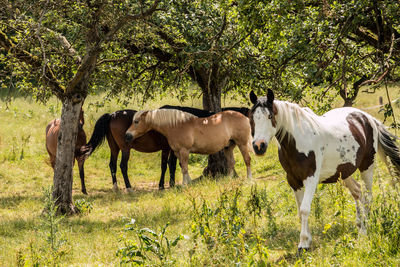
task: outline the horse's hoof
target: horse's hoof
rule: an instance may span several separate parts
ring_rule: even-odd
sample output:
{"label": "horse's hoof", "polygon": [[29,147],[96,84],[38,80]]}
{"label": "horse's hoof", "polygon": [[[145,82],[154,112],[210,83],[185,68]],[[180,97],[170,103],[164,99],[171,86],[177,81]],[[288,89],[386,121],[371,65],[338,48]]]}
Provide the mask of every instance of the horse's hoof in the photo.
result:
{"label": "horse's hoof", "polygon": [[115,183],[113,186],[112,190],[114,191],[112,192],[118,192],[119,190],[118,185]]}
{"label": "horse's hoof", "polygon": [[86,190],[82,190],[82,193],[86,195],[88,195],[87,191]]}
{"label": "horse's hoof", "polygon": [[309,248],[300,248],[302,247],[298,248],[297,255],[299,257],[303,255],[304,253],[309,251]]}
{"label": "horse's hoof", "polygon": [[164,186],[159,186],[159,190],[161,191],[165,189]]}
{"label": "horse's hoof", "polygon": [[126,188],[127,193],[129,194],[133,194],[133,192],[134,192],[132,188]]}

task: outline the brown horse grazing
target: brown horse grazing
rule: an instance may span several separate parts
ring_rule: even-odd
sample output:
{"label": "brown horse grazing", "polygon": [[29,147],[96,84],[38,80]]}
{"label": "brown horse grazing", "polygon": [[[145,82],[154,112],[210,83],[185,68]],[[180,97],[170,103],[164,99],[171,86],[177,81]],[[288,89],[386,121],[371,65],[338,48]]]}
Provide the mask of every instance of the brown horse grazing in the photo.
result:
{"label": "brown horse grazing", "polygon": [[[75,159],[77,160],[79,169],[79,173],[81,181],[81,187],[82,193],[87,194],[84,179],[84,158],[80,156],[83,154],[80,151],[81,147],[86,144],[86,135],[83,129],[84,121],[84,114],[82,109],[81,109],[79,117],[78,133],[76,142],[75,147]],[[60,128],[60,119],[54,119],[47,125],[46,130],[46,148],[50,157],[50,162],[53,170],[55,166],[57,147],[57,141]]]}
{"label": "brown horse grazing", "polygon": [[228,161],[228,173],[233,173],[234,161],[232,151],[237,144],[242,154],[247,168],[247,177],[251,179],[250,157],[249,152],[252,148],[251,126],[248,118],[240,113],[233,111],[224,111],[205,118],[199,118],[193,115],[179,110],[171,109],[157,109],[155,110],[137,112],[134,116],[132,124],[127,131],[125,135],[125,140],[129,142],[142,136],[152,130],[159,132],[166,137],[171,148],[180,161],[183,177],[183,183],[186,184],[192,182],[188,173],[188,163],[189,153],[209,154],[213,154],[223,149]]}

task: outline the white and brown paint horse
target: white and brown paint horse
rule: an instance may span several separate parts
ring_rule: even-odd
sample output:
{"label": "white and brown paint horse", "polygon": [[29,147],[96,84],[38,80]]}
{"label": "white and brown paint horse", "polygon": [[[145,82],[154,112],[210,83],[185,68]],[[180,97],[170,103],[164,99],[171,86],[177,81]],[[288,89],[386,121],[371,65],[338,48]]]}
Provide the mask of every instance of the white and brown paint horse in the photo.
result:
{"label": "white and brown paint horse", "polygon": [[[375,157],[377,151],[387,165],[387,156],[394,166],[397,174],[400,169],[400,154],[395,142],[396,137],[389,133],[382,124],[370,115],[355,108],[338,108],[330,111],[321,116],[317,116],[309,109],[302,108],[295,104],[287,102],[274,100],[274,95],[272,91],[268,90],[267,96],[258,98],[252,90],[250,94],[250,100],[254,105],[251,110],[250,118],[254,126],[254,136],[253,147],[256,155],[263,155],[266,151],[268,145],[272,138],[276,137],[280,145],[279,150],[279,158],[282,165],[287,174],[287,180],[294,192],[301,224],[300,240],[298,247],[300,252],[310,248],[311,238],[308,222],[312,200],[318,183],[335,183],[340,177],[344,182],[345,186],[349,189],[356,202],[357,220],[361,232],[365,232],[365,226],[363,222],[359,201],[363,205],[371,199],[372,180]],[[361,177],[365,184],[369,198],[362,198],[361,193],[361,187],[351,176],[358,168],[361,173]]]}
{"label": "white and brown paint horse", "polygon": [[[78,163],[79,173],[81,181],[81,187],[82,193],[87,194],[84,178],[84,163],[85,159],[82,155],[80,148],[86,144],[86,135],[83,129],[84,121],[84,113],[81,107],[79,118],[79,121],[77,138],[75,146],[75,158]],[[50,158],[50,164],[54,170],[56,160],[57,148],[57,141],[60,129],[60,119],[55,119],[48,123],[46,130],[46,148]]]}
{"label": "white and brown paint horse", "polygon": [[150,130],[154,130],[160,133],[166,137],[171,148],[181,163],[184,184],[190,183],[191,179],[188,173],[188,163],[189,153],[208,154],[213,154],[223,149],[228,162],[228,173],[232,174],[235,162],[233,158],[233,149],[237,145],[244,159],[247,169],[247,177],[251,179],[250,158],[249,152],[252,148],[251,143],[252,139],[249,119],[241,113],[234,111],[224,111],[208,117],[203,118],[199,118],[193,115],[179,110],[171,109],[158,109],[154,110],[137,112],[134,116],[132,125],[127,131],[125,136],[127,143],[143,135]]}

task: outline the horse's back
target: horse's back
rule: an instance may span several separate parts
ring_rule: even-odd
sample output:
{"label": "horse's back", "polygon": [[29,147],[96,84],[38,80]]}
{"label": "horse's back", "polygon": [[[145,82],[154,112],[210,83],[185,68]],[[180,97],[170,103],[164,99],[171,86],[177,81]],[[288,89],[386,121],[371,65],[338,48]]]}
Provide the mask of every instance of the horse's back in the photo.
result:
{"label": "horse's back", "polygon": [[110,129],[112,136],[116,142],[120,149],[124,150],[133,148],[134,149],[141,152],[145,152],[149,153],[158,151],[162,149],[168,149],[169,147],[168,143],[164,136],[159,133],[155,131],[151,131],[140,137],[128,144],[125,140],[125,134],[131,125],[134,115],[138,111],[128,109],[126,110],[120,110],[115,112],[111,114]]}
{"label": "horse's back", "polygon": [[198,119],[203,122],[201,123],[205,129],[209,131],[209,136],[221,136],[221,138],[224,136],[230,140],[236,140],[236,142],[247,142],[251,135],[251,131],[250,122],[249,118],[245,116],[239,112],[231,110],[227,110],[218,113],[202,120],[203,119]]}

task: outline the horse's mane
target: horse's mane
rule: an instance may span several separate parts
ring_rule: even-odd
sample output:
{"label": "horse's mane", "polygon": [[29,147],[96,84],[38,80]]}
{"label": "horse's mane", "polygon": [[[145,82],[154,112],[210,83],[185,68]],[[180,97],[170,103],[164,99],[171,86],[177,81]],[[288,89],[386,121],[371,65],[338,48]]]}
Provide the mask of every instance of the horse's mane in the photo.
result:
{"label": "horse's mane", "polygon": [[320,117],[314,113],[311,109],[307,108],[303,108],[296,104],[285,101],[279,101],[275,100],[274,104],[277,110],[276,120],[277,122],[277,128],[280,132],[280,137],[283,138],[288,132],[293,134],[297,130],[300,128],[300,131],[304,131],[304,127],[308,125],[310,127],[314,130],[316,134],[320,133],[321,127],[318,118]]}
{"label": "horse's mane", "polygon": [[[180,123],[183,123],[193,118],[197,118],[198,117],[189,113],[174,109],[154,109],[156,110],[151,110],[147,111],[145,118],[145,122],[147,123],[151,123],[157,126],[175,126]],[[134,116],[134,120],[140,116],[146,111],[138,111]]]}

